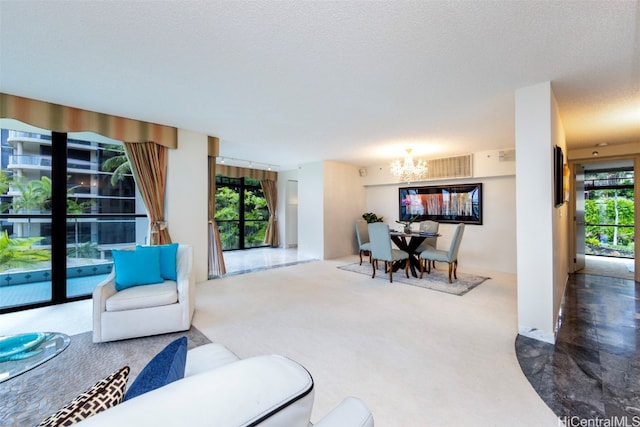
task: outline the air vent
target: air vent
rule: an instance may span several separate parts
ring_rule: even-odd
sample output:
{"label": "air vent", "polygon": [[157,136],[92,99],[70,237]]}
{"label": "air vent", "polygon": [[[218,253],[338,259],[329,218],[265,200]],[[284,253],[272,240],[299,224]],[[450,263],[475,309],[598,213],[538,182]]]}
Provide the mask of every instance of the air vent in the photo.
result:
{"label": "air vent", "polygon": [[448,179],[455,178],[467,178],[472,177],[472,154],[467,155],[429,160],[428,161],[428,171],[426,180]]}
{"label": "air vent", "polygon": [[499,151],[499,161],[503,162],[504,161],[515,161],[515,150],[501,150],[503,151]]}

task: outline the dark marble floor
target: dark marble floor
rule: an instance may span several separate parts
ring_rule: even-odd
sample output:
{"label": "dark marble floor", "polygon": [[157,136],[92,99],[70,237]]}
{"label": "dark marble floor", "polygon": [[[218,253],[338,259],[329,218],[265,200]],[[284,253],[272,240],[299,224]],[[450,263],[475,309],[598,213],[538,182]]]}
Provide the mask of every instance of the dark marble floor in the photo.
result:
{"label": "dark marble floor", "polygon": [[556,345],[552,345],[521,336],[516,338],[516,353],[523,371],[536,391],[558,417],[579,417],[583,419],[640,419],[640,324],[640,284],[633,281],[594,275],[570,274]]}

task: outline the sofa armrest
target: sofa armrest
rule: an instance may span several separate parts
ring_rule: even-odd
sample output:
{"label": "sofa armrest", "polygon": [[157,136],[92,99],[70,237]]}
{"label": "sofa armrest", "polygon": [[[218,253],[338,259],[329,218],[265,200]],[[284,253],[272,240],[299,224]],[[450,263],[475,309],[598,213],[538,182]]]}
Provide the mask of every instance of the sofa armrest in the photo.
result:
{"label": "sofa armrest", "polygon": [[126,401],[86,419],[78,424],[84,426],[116,426],[121,425],[147,427],[166,426],[219,426],[232,427],[239,426],[282,427],[308,427],[313,400],[313,381],[308,372],[300,365],[289,359],[276,355],[252,357],[184,378]]}
{"label": "sofa armrest", "polygon": [[179,244],[176,263],[177,272],[176,285],[177,283],[178,300],[180,304],[185,304],[187,308],[183,313],[183,324],[187,325],[190,324],[195,308],[195,283],[192,266],[193,264],[193,260],[192,247],[189,245]]}
{"label": "sofa armrest", "polygon": [[102,333],[101,314],[106,311],[106,300],[116,293],[115,284],[115,267],[108,276],[94,288],[92,296],[93,302],[93,342],[102,342]]}
{"label": "sofa armrest", "polygon": [[313,426],[317,427],[374,427],[374,422],[373,417],[370,411],[362,401],[355,397],[347,397],[336,407]]}

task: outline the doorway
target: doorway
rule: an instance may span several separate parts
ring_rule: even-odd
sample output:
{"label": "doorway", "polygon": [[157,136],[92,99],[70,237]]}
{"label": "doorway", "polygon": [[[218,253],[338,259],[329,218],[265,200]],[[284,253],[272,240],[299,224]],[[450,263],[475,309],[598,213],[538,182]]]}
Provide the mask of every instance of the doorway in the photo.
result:
{"label": "doorway", "polygon": [[584,274],[592,274],[633,280],[635,275],[635,249],[636,245],[635,218],[635,172],[633,159],[595,161],[573,164],[574,212],[574,231],[573,242],[575,250],[573,272]]}

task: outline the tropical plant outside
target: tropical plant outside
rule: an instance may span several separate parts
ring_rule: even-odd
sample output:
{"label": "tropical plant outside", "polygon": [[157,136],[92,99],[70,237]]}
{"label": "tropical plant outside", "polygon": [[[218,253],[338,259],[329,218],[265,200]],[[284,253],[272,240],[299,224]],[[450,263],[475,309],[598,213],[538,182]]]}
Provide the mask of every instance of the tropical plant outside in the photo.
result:
{"label": "tropical plant outside", "polygon": [[[240,191],[238,186],[220,186],[216,190],[216,211],[215,218],[219,225],[219,231],[223,250],[235,249],[239,248],[241,210],[240,203]],[[244,247],[263,246],[269,217],[267,205],[259,186],[259,181],[245,178],[245,182],[249,184],[245,189],[243,199]]]}
{"label": "tropical plant outside", "polygon": [[41,262],[47,261],[51,259],[51,254],[50,250],[33,248],[33,245],[43,239],[42,237],[16,238],[10,238],[7,231],[5,229],[0,235],[0,273],[13,268],[27,268],[32,266]]}
{"label": "tropical plant outside", "polygon": [[131,165],[124,151],[124,147],[122,145],[108,144],[104,146],[105,151],[114,153],[113,157],[108,158],[102,165],[102,170],[105,171],[113,172],[110,181],[113,186],[117,185],[118,181],[122,181],[124,177],[131,174]]}
{"label": "tropical plant outside", "polygon": [[608,174],[595,174],[585,178],[595,180],[613,180],[623,188],[605,189],[594,189],[589,191],[585,200],[585,228],[586,254],[604,255],[634,258],[634,200],[633,177],[623,172]]}

